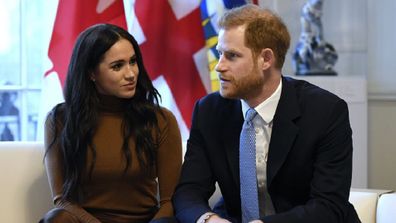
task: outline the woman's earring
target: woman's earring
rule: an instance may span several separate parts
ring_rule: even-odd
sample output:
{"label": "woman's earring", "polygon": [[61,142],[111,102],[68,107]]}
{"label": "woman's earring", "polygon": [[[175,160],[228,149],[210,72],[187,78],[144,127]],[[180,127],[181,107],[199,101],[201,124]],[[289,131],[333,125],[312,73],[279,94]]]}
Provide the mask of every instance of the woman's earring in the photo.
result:
{"label": "woman's earring", "polygon": [[92,82],[93,82],[97,81],[95,79],[95,75],[92,73],[91,72],[90,78]]}

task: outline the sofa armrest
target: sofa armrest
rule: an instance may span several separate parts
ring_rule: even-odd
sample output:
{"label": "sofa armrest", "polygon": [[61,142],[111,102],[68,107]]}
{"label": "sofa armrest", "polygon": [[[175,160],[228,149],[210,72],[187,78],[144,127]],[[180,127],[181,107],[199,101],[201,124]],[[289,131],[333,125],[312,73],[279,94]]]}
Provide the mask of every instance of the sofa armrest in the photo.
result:
{"label": "sofa armrest", "polygon": [[52,202],[51,195],[43,163],[44,148],[43,143],[29,142],[0,142],[0,168],[2,173],[0,180],[1,185],[0,196],[1,200],[0,205],[0,222],[13,222],[24,223],[37,222],[52,206]]}
{"label": "sofa armrest", "polygon": [[377,208],[377,223],[392,223],[396,222],[396,193],[389,193],[387,194],[382,194],[379,199],[378,201]]}

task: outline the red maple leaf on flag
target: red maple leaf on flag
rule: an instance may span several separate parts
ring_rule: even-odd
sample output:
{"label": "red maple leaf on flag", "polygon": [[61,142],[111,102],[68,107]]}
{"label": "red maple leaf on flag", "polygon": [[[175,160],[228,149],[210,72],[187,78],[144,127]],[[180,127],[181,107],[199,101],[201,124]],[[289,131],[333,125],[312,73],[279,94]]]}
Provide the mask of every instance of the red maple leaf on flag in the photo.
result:
{"label": "red maple leaf on flag", "polygon": [[162,74],[169,87],[186,124],[189,128],[193,108],[195,101],[205,95],[206,91],[199,75],[194,59],[194,55],[201,49],[205,47],[205,43],[200,14],[199,7],[196,8],[188,14],[179,19],[175,15],[168,0],[158,0],[154,1],[140,0],[136,0],[135,5],[135,12],[145,37],[146,41],[140,44],[146,68],[150,76],[153,80]]}
{"label": "red maple leaf on flag", "polygon": [[58,74],[62,86],[63,86],[66,78],[67,70],[75,41],[80,32],[81,32],[90,26],[99,23],[109,23],[117,25],[126,29],[127,26],[125,18],[123,0],[83,0],[85,1],[77,0],[60,0],[58,6],[55,22],[48,53],[53,65],[52,69],[46,72],[45,76],[54,71]]}

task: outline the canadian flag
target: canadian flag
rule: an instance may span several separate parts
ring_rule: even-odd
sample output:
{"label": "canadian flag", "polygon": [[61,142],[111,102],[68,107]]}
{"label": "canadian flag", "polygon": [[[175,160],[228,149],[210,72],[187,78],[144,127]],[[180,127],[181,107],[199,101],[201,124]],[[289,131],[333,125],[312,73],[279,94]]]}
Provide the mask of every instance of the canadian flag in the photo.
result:
{"label": "canadian flag", "polygon": [[[46,113],[56,104],[63,101],[62,88],[64,84],[68,65],[74,43],[79,33],[91,25],[98,23],[112,23],[129,30],[139,43],[141,48],[145,65],[152,80],[162,97],[162,104],[174,113],[178,121],[183,140],[187,140],[193,106],[195,101],[211,90],[206,55],[204,34],[202,30],[200,13],[199,8],[200,0],[158,0],[154,1],[142,0],[66,0],[60,0],[58,5],[57,12],[49,48],[48,55],[52,63],[52,68],[45,74],[42,93],[43,102],[40,120],[44,119]],[[44,131],[38,130],[39,134]]]}

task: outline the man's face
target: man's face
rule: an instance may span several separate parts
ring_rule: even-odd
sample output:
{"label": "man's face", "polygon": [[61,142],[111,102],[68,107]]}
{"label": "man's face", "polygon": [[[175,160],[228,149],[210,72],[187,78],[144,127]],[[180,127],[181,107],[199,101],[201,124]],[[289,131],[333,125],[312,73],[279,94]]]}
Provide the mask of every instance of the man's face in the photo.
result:
{"label": "man's face", "polygon": [[252,51],[244,45],[244,38],[245,26],[239,26],[226,29],[221,29],[219,32],[217,48],[220,56],[219,61],[215,68],[218,74],[220,82],[220,93],[222,97],[229,98],[249,100],[257,96],[263,88],[264,80],[263,74],[258,65],[258,59],[253,57]]}

